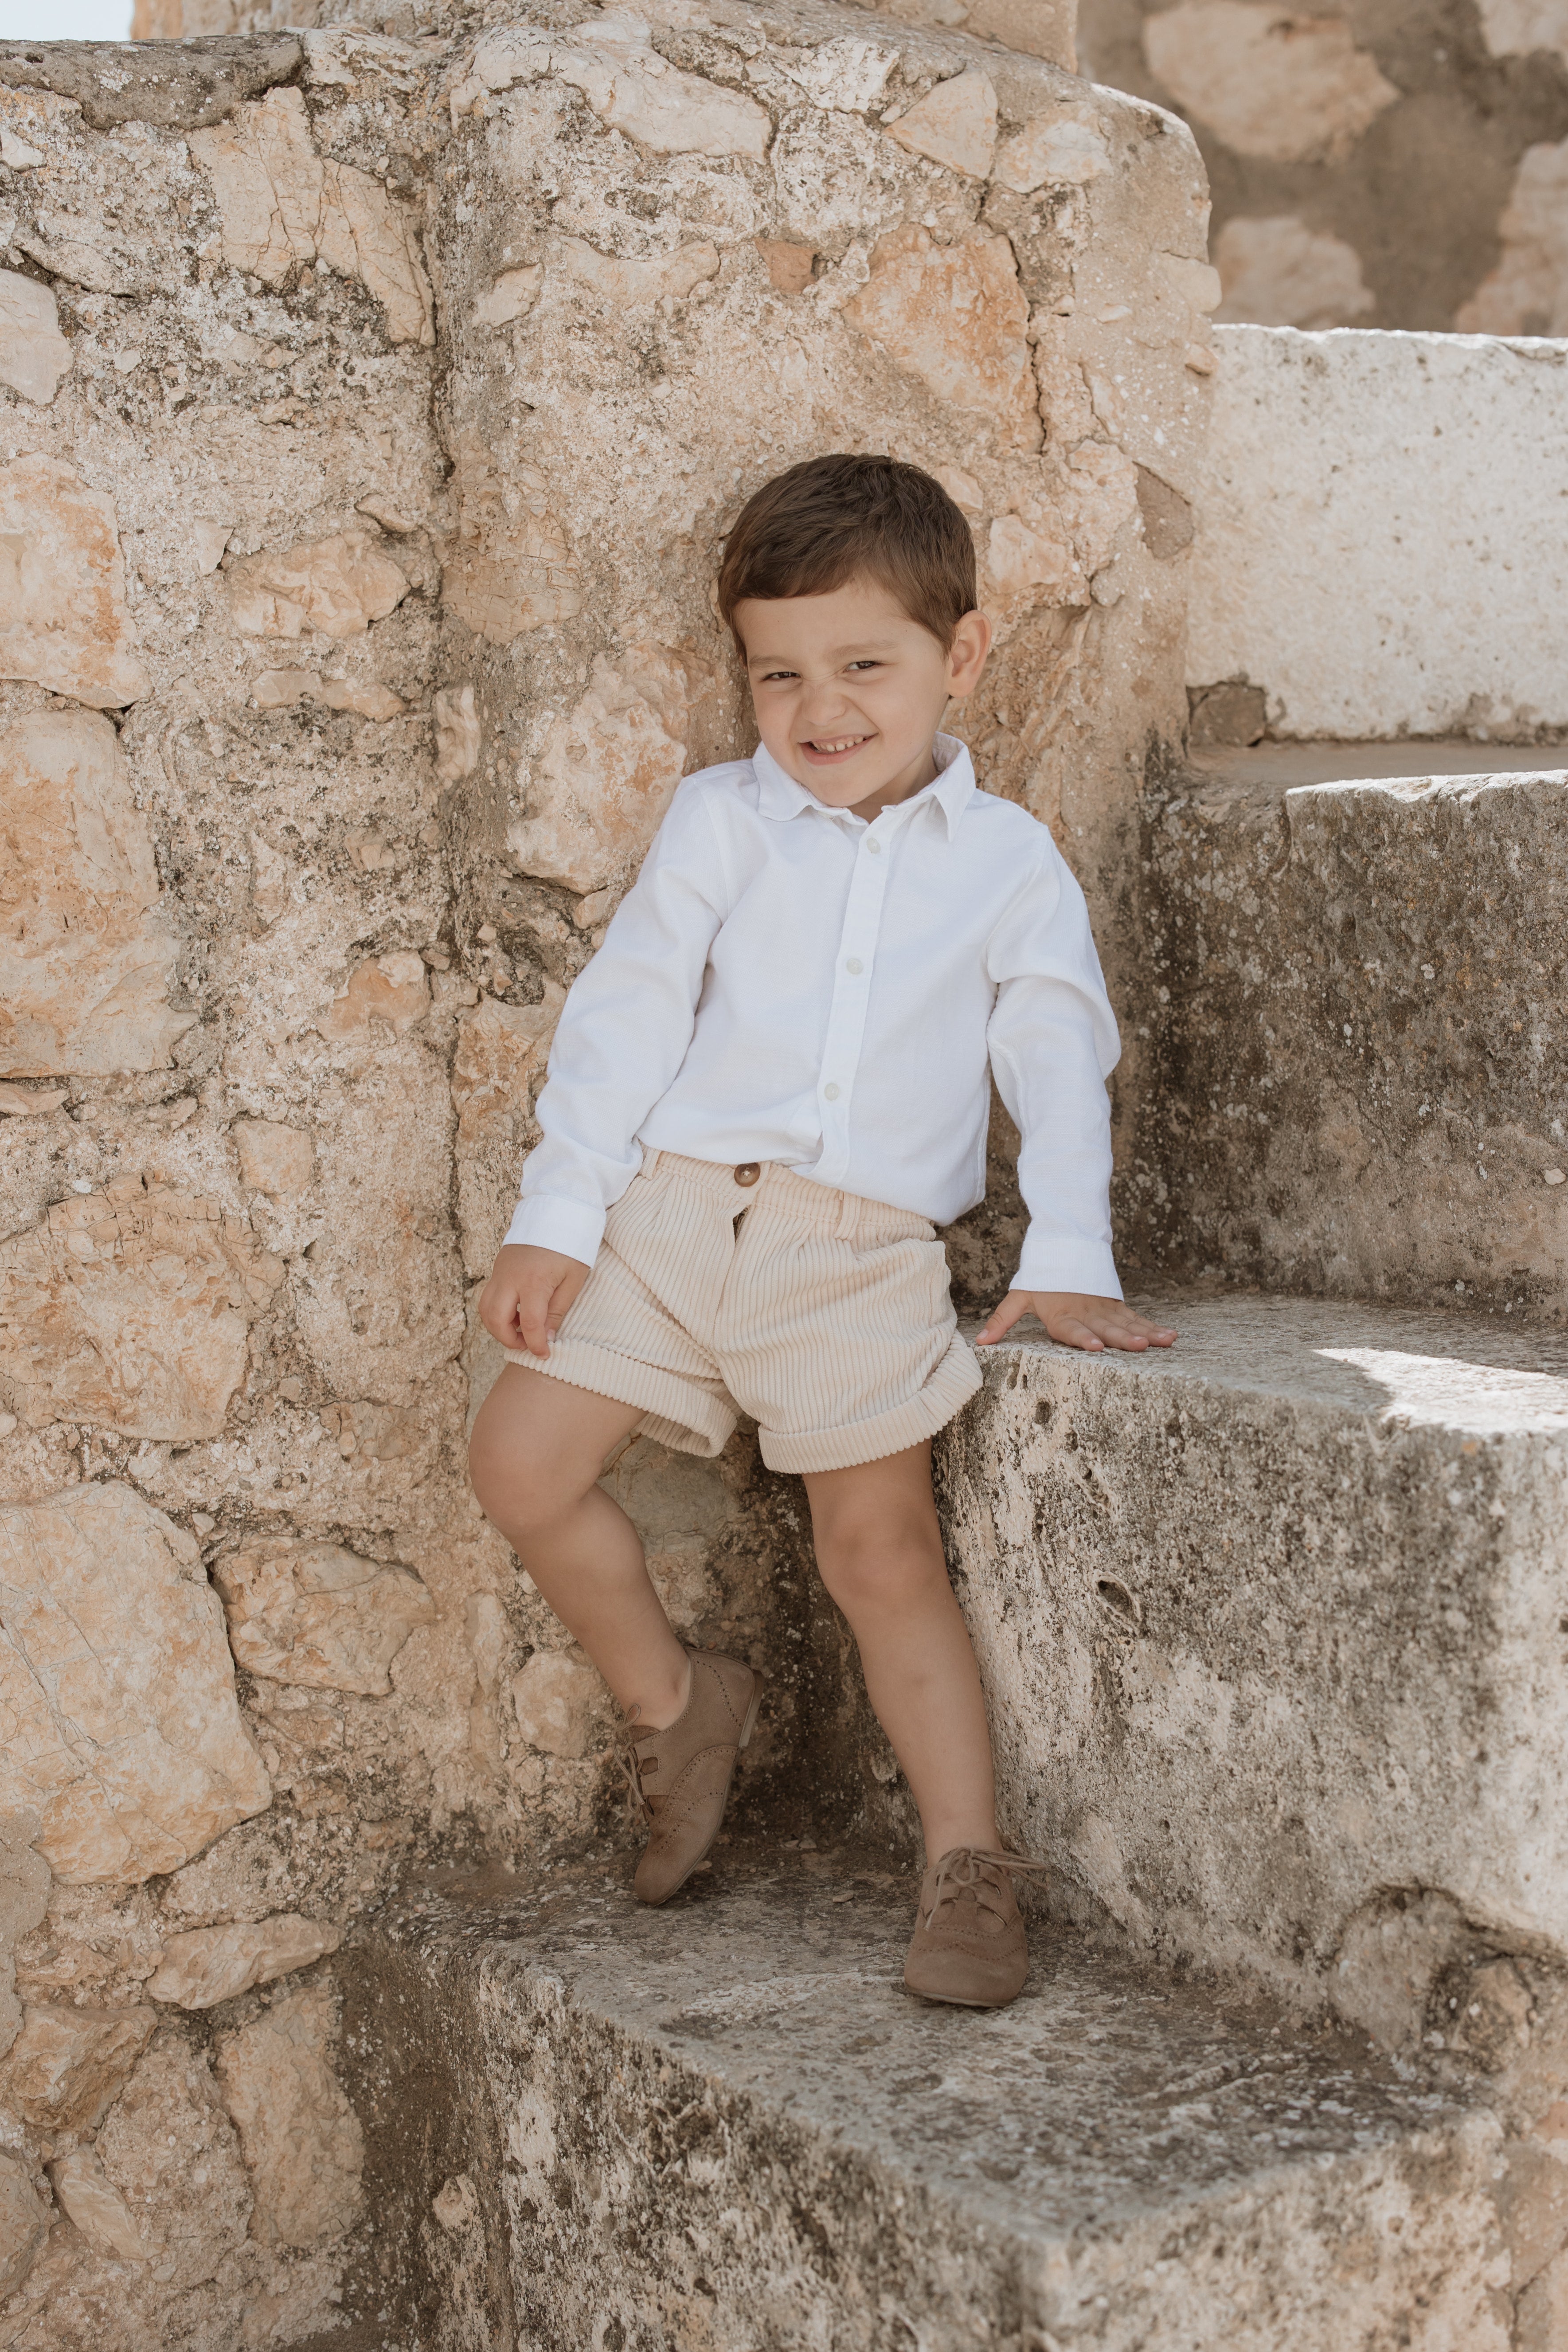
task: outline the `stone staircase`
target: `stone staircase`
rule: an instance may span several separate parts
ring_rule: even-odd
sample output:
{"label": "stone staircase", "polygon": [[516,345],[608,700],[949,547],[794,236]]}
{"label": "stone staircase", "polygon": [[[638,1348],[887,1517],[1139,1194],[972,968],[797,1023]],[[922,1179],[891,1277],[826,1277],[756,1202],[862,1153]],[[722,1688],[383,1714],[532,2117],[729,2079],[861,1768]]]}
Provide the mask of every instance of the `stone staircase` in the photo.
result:
{"label": "stone staircase", "polygon": [[[990,1356],[985,1387],[941,1450],[949,1551],[994,1703],[1006,1834],[1054,1872],[1026,1996],[997,2018],[916,2007],[899,1988],[911,1886],[901,1814],[869,1772],[847,1844],[738,1837],[668,1912],[637,1912],[621,1867],[434,1884],[378,1921],[363,1952],[361,2107],[399,2210],[410,2345],[586,2352],[959,2351],[1234,2352],[1564,2352],[1568,2312],[1568,1339],[1551,1319],[1558,1268],[1568,777],[1531,754],[1398,750],[1264,744],[1164,779],[1150,804],[1171,978],[1165,1033],[1170,1187],[1215,1264],[1152,1296],[1183,1332],[1170,1354],[1088,1359],[1024,1338]],[[384,2071],[395,2048],[421,2050],[421,2098]],[[843,1788],[814,1794],[842,1830]]]}

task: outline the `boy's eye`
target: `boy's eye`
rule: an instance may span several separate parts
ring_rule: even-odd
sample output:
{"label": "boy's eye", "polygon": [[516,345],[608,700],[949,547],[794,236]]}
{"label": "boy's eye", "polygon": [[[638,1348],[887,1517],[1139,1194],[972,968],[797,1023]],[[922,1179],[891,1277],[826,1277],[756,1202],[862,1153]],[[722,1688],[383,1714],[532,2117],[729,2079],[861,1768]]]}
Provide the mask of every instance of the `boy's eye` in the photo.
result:
{"label": "boy's eye", "polygon": [[761,682],[766,683],[776,682],[784,682],[795,677],[797,674],[787,670],[774,669],[763,674]]}
{"label": "boy's eye", "polygon": [[879,660],[871,657],[867,657],[850,663],[846,667],[852,671],[867,671],[882,666]]}

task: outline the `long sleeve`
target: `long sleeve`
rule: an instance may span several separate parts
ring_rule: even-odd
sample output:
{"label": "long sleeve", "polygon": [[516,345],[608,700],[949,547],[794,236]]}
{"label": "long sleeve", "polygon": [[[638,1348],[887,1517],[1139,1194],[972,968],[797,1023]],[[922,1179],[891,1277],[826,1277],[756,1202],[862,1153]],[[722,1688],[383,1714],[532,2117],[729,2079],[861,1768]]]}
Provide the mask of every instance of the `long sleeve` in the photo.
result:
{"label": "long sleeve", "polygon": [[521,1200],[505,1239],[553,1249],[592,1265],[599,1249],[608,1208],[624,1194],[641,1163],[636,1139],[644,1119],[675,1078],[689,1046],[710,948],[723,917],[726,890],[723,863],[704,791],[679,791],[634,886],[614,916],[603,945],[569,992],[550,1053],[547,1082],[536,1107],[542,1139],[525,1161]]}
{"label": "long sleeve", "polygon": [[1012,901],[992,937],[987,961],[997,992],[986,1036],[998,1090],[1020,1130],[1019,1182],[1030,1220],[1014,1286],[1032,1291],[1062,1290],[1110,1297],[1122,1296],[1112,1253],[1109,1198],[1111,1161],[1109,1098],[1104,1082],[1121,1055],[1116,1023],[1106,993],[1082,891],[1049,840],[1041,867]]}

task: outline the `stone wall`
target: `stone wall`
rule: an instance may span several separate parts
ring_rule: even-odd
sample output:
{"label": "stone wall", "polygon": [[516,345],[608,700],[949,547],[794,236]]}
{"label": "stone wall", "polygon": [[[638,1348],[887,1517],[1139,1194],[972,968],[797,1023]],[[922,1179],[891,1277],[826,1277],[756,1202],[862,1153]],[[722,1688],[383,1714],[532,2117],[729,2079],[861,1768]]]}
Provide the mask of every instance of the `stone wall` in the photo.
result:
{"label": "stone wall", "polygon": [[1333,0],[1303,12],[1257,0],[1081,0],[1079,36],[1084,73],[1167,106],[1192,123],[1212,180],[1215,207],[1212,256],[1225,281],[1221,320],[1315,329],[1347,326],[1539,336],[1568,333],[1568,7],[1563,0]]}
{"label": "stone wall", "polygon": [[[683,771],[747,741],[739,681],[709,595],[721,533],[752,487],[791,458],[829,446],[887,447],[940,470],[973,521],[1002,648],[971,729],[989,782],[1049,820],[1091,892],[1116,986],[1137,971],[1137,802],[1146,743],[1181,736],[1184,556],[1210,375],[1203,173],[1180,125],[1037,58],[837,10],[683,1],[637,15],[562,3],[468,32],[323,30],[107,51],[10,44],[0,64],[0,659],[5,801],[0,993],[0,1567],[4,1984],[0,1989],[1,2345],[87,2347],[300,2343],[377,2288],[356,2119],[338,2083],[342,1939],[398,1876],[465,1858],[521,1862],[612,1824],[603,1695],[467,1496],[464,1422],[494,1368],[468,1304],[503,1225],[554,1018]],[[613,1468],[681,1628],[771,1660],[773,1693],[742,1801],[808,1830],[902,1820],[890,1759],[873,1746],[868,1779],[833,1762],[854,1708],[837,1622],[810,1592],[796,1489],[765,1476],[745,1435],[713,1466],[637,1444]],[[975,1286],[997,1280],[1016,1219],[1005,1196],[954,1243]]]}
{"label": "stone wall", "polygon": [[1568,594],[1568,344],[1352,331],[1314,334],[1231,326],[1218,329],[1214,429],[1200,493],[1190,579],[1187,683],[1197,697],[1217,682],[1243,682],[1261,697],[1256,717],[1273,738],[1358,740],[1455,736],[1520,744],[1560,742],[1568,733],[1568,685],[1559,616]]}

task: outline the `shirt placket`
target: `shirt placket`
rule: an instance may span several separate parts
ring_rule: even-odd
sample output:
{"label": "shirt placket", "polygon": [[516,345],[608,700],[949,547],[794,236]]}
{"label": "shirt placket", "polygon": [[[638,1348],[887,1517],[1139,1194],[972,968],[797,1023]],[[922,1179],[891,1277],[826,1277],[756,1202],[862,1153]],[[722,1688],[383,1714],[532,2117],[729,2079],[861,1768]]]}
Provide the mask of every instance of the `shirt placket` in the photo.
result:
{"label": "shirt placket", "polygon": [[815,1174],[823,1182],[840,1182],[850,1161],[851,1115],[867,1019],[870,986],[894,845],[894,829],[872,826],[862,829],[856,843],[856,858],[836,961],[833,988],[818,1080],[818,1103],[824,1146]]}

